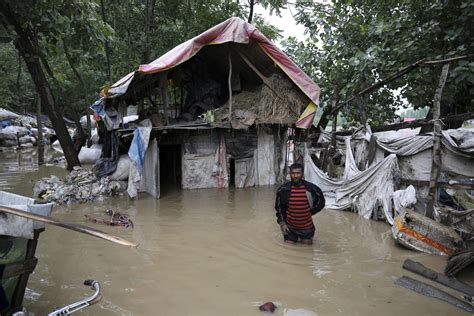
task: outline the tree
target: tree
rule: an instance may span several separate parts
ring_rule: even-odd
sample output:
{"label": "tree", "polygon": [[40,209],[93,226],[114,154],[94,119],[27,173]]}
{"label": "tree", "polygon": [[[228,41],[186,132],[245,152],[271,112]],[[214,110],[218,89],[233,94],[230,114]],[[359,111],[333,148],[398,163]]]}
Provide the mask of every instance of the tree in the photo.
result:
{"label": "tree", "polygon": [[[49,117],[65,155],[69,170],[80,162],[77,157],[77,151],[73,144],[63,119],[63,108],[69,109],[74,108],[68,101],[68,89],[71,85],[64,71],[72,65],[67,63],[68,58],[72,63],[72,54],[64,54],[70,49],[65,42],[70,41],[71,51],[76,48],[83,48],[88,45],[92,34],[101,34],[105,32],[97,32],[97,19],[95,15],[96,7],[94,2],[82,0],[68,1],[58,4],[56,0],[38,2],[34,1],[3,1],[0,5],[0,14],[2,25],[9,33],[10,37],[14,39],[13,43],[23,58],[40,97],[42,106]],[[83,97],[85,88],[81,89],[76,89]],[[72,67],[77,76],[77,66]],[[84,82],[78,82],[77,86],[83,86]],[[78,110],[69,112],[77,115]],[[54,59],[54,62],[50,64],[50,59]]]}
{"label": "tree", "polygon": [[[297,13],[296,19],[306,27],[309,38],[307,42],[298,42],[292,37],[285,42],[285,48],[322,87],[322,105],[327,108],[333,86],[338,84],[341,89],[340,99],[343,100],[406,66],[423,58],[434,59],[445,58],[474,52],[473,33],[469,23],[474,17],[474,3],[466,1],[417,1],[343,0],[334,1],[330,4],[305,1],[297,1],[295,5]],[[375,125],[382,124],[393,119],[398,108],[411,105],[416,109],[431,105],[436,83],[441,70],[440,66],[420,68],[388,84],[384,88],[358,99],[343,110],[352,124],[359,122],[366,116]],[[467,60],[456,62],[450,74],[443,93],[443,116],[449,113],[472,111],[474,91],[474,62]],[[403,97],[408,103],[401,102]]]}

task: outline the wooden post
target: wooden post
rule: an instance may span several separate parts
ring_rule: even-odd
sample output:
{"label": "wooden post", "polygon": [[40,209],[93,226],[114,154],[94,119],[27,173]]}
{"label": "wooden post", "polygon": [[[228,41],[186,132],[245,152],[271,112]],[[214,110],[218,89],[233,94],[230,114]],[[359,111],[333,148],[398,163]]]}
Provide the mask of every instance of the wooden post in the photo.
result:
{"label": "wooden post", "polygon": [[[322,168],[329,173],[329,176],[335,176],[334,167],[333,169],[332,159],[336,151],[336,137],[337,119],[338,111],[333,112],[332,132],[331,137],[331,143],[328,148],[326,155],[324,157]],[[333,90],[332,103],[332,109],[334,110],[337,106],[339,95],[339,89],[336,85]]]}
{"label": "wooden post", "polygon": [[169,94],[167,80],[167,75],[165,71],[164,73],[160,73],[159,82],[160,90],[163,103],[164,113],[165,125],[169,125],[169,118],[168,114],[169,108],[169,99],[170,101]]}
{"label": "wooden post", "polygon": [[229,112],[228,117],[229,125],[231,122],[232,104],[232,85],[231,81],[232,75],[232,63],[231,54],[230,52],[228,56],[229,68],[228,81],[229,99]]}
{"label": "wooden post", "polygon": [[37,114],[36,112],[37,120],[37,126],[38,132],[37,137],[38,157],[38,165],[40,165],[44,164],[44,147],[43,132],[42,128],[41,109],[41,99],[39,95],[37,97]]}
{"label": "wooden post", "polygon": [[430,218],[433,218],[433,210],[437,197],[436,190],[437,192],[437,181],[439,176],[441,165],[441,155],[440,151],[442,123],[439,119],[440,115],[440,104],[442,92],[446,81],[449,69],[449,62],[443,65],[442,71],[436,91],[434,96],[433,105],[433,119],[434,123],[433,138],[433,143],[432,166],[429,187],[428,201],[426,210],[425,215]]}

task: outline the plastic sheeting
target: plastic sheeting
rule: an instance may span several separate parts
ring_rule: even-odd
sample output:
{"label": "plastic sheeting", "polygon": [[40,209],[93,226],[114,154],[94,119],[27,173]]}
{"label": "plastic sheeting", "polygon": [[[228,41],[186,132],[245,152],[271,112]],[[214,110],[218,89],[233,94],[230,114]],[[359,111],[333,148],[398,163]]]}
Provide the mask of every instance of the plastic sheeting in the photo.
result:
{"label": "plastic sheeting", "polygon": [[140,183],[142,178],[142,173],[145,161],[146,152],[149,146],[150,135],[152,127],[152,122],[148,119],[144,119],[146,120],[141,121],[139,127],[135,128],[134,135],[131,145],[128,152],[128,155],[132,161],[129,174],[127,192],[131,198],[135,198],[137,195],[140,187]]}
{"label": "plastic sheeting", "polygon": [[340,180],[330,178],[314,164],[310,156],[306,153],[304,158],[305,166],[305,179],[314,183],[322,189],[326,200],[326,209],[343,210],[349,208],[353,208],[357,213],[365,218],[369,219],[378,208],[382,207],[385,217],[390,224],[393,224],[392,205],[391,198],[394,190],[393,183],[393,179],[394,171],[398,168],[396,156],[392,154],[387,157],[381,162],[375,165],[370,166],[367,170],[362,171],[358,171],[353,157],[351,153],[350,142],[346,140],[346,168],[343,178]]}
{"label": "plastic sheeting", "polygon": [[210,188],[217,188],[217,183],[216,178],[212,174],[213,167],[215,163],[215,154],[204,156],[193,154],[184,154],[182,161],[182,188],[187,189]]}

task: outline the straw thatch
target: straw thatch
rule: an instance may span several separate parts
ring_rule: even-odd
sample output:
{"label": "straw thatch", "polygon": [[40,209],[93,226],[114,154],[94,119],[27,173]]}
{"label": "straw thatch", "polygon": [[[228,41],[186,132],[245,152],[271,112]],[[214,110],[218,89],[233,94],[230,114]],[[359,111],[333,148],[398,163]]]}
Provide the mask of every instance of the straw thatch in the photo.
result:
{"label": "straw thatch", "polygon": [[[305,107],[309,102],[309,99],[296,88],[287,78],[274,73],[269,79],[271,88],[264,84],[256,88],[252,91],[243,91],[232,96],[232,110],[244,110],[254,112],[257,116],[255,124],[278,124],[291,125],[295,123],[303,111]],[[220,107],[216,116],[217,121],[226,121],[229,113],[229,105],[227,101],[222,107]]]}

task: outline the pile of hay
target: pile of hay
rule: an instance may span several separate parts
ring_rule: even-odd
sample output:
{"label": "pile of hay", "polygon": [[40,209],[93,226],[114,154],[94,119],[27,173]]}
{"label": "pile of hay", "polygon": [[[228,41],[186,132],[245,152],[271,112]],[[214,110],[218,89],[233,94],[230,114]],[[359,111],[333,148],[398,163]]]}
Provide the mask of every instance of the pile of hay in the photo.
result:
{"label": "pile of hay", "polygon": [[[300,92],[290,80],[277,74],[273,74],[269,79],[271,84],[271,88],[264,84],[251,91],[243,91],[232,96],[232,111],[239,110],[251,111],[257,115],[256,124],[280,124],[291,125],[295,123],[309,102],[309,100],[304,94]],[[229,113],[229,104],[227,102],[215,112],[217,121],[226,121]]]}

